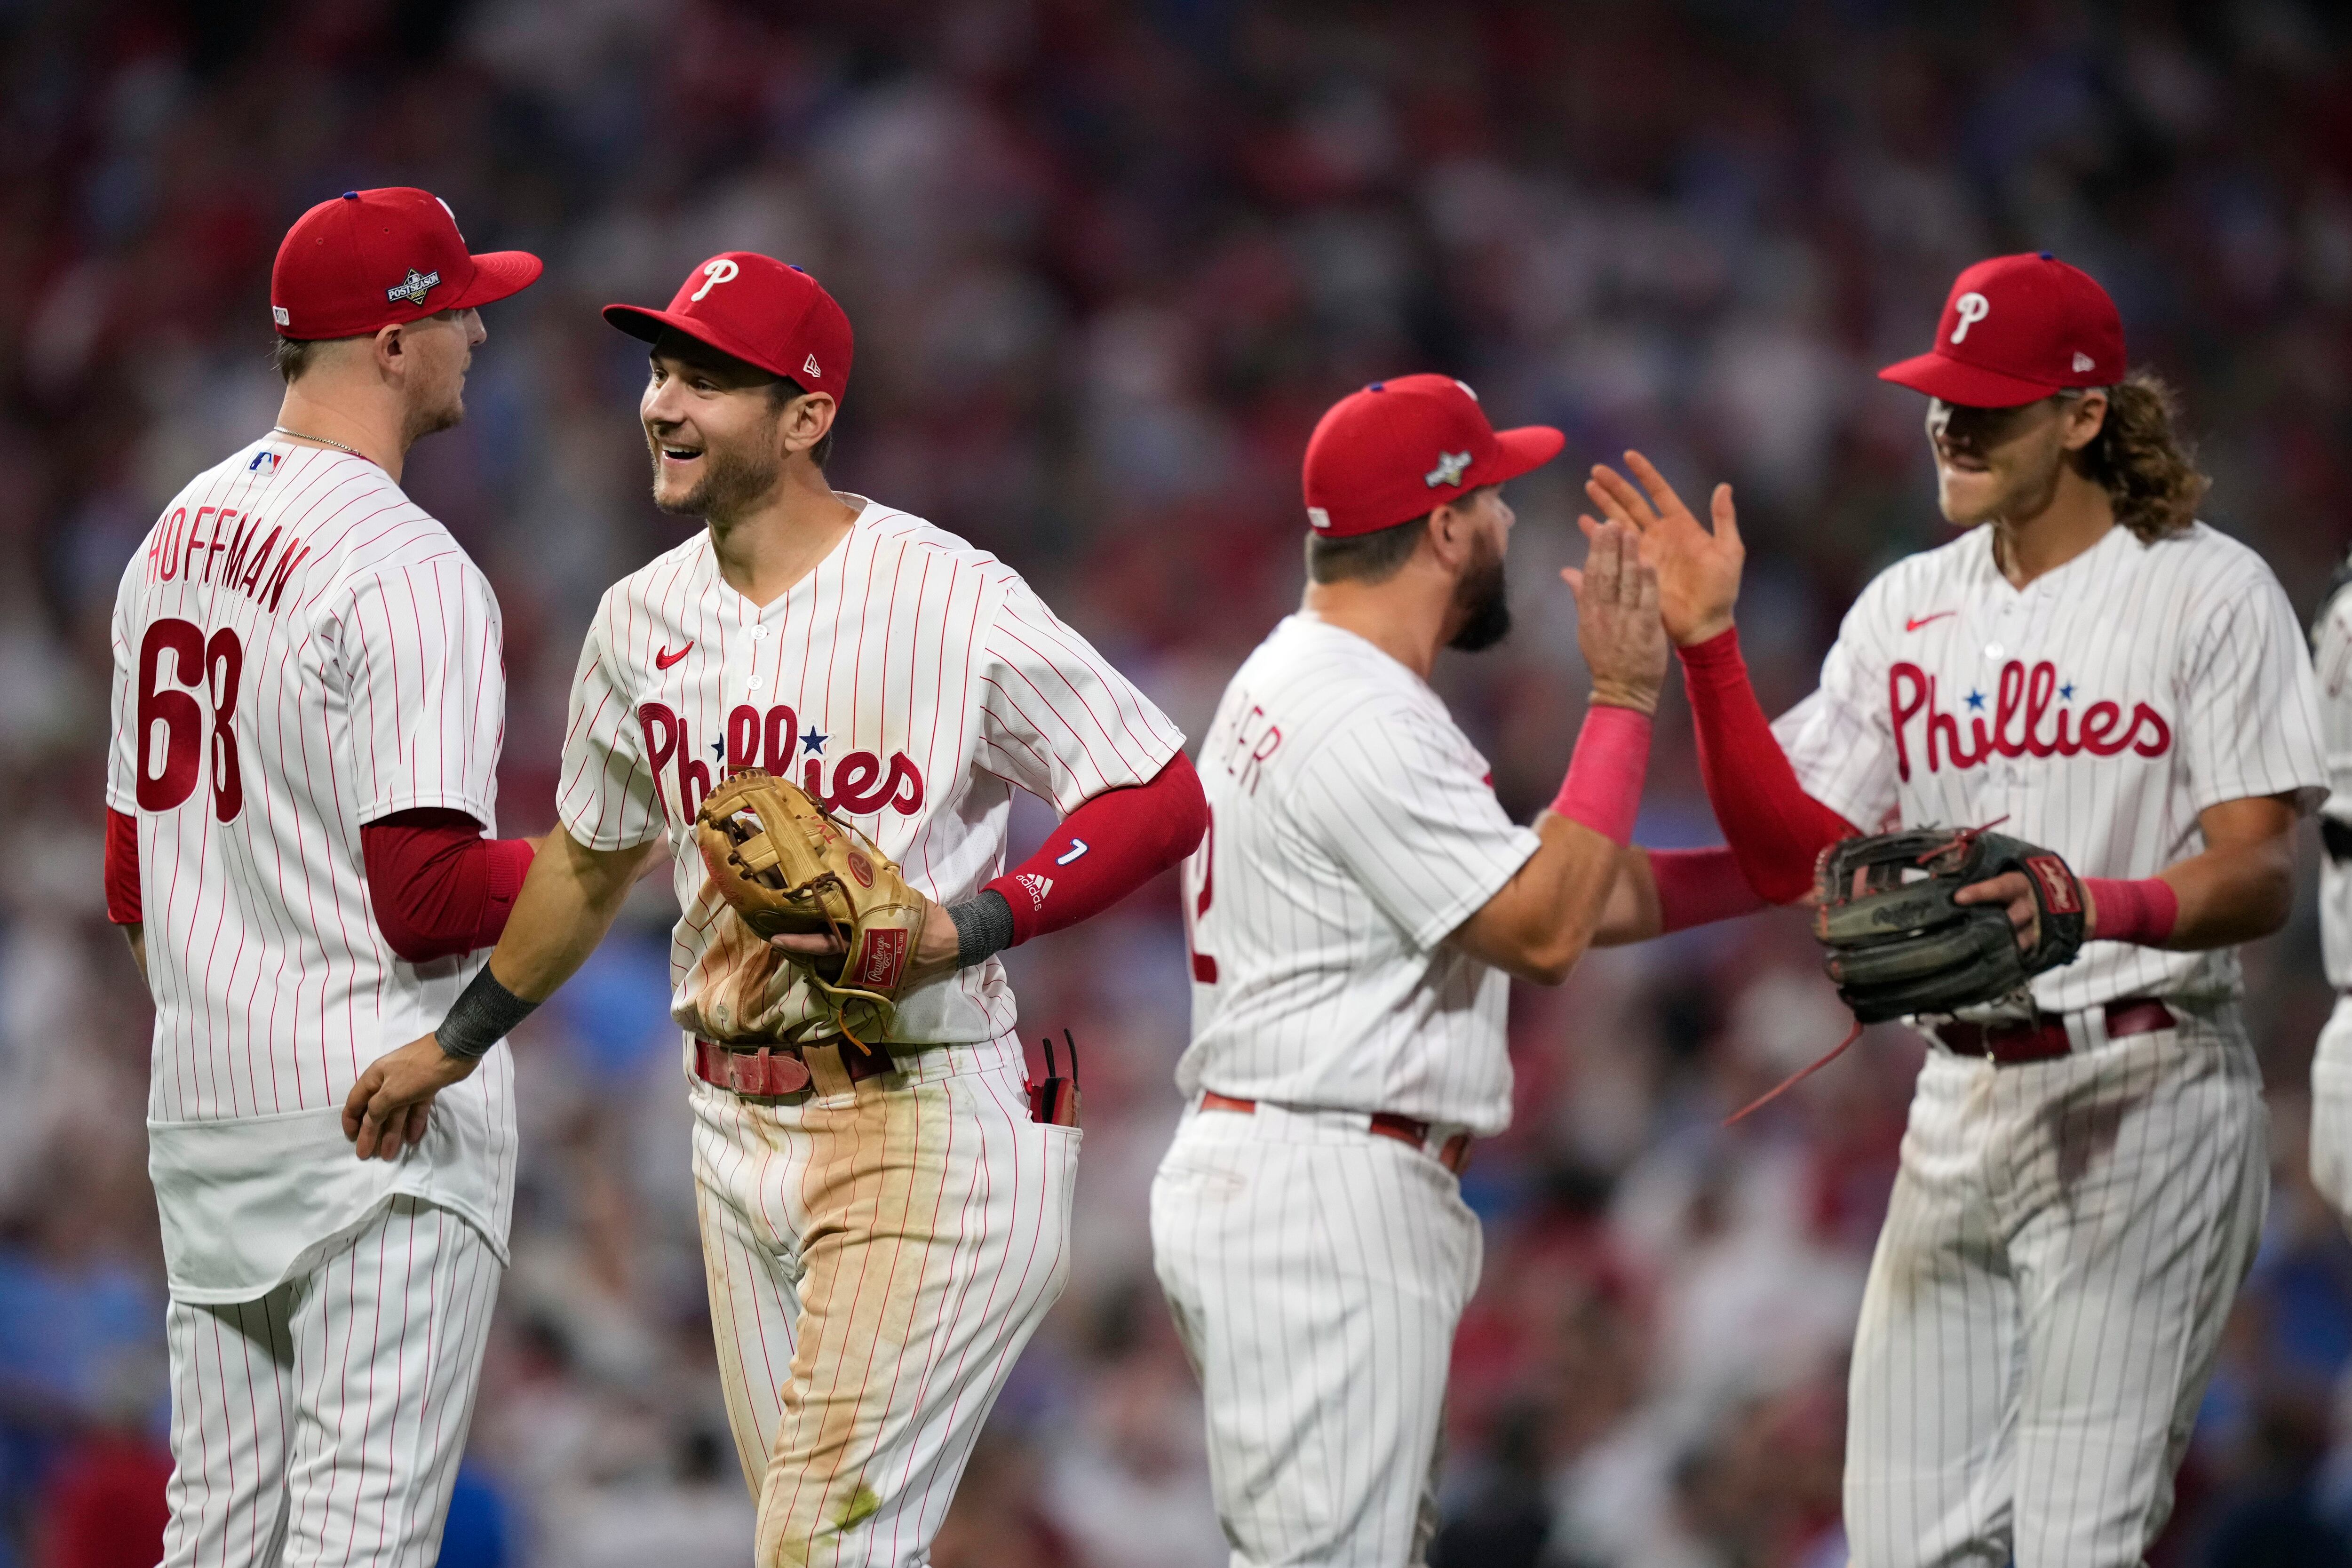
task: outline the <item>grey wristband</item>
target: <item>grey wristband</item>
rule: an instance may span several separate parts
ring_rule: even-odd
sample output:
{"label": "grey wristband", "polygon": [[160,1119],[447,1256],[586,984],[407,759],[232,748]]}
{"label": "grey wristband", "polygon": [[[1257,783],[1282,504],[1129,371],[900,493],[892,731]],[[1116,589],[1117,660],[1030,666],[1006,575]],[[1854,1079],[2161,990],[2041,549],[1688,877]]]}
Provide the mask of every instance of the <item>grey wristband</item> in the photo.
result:
{"label": "grey wristband", "polygon": [[1008,900],[992,889],[983,889],[971,899],[947,907],[947,912],[955,924],[959,940],[959,967],[969,967],[1013,944],[1015,932],[1013,915]]}
{"label": "grey wristband", "polygon": [[540,1005],[517,996],[495,979],[487,963],[449,1010],[435,1035],[443,1052],[453,1058],[473,1060],[480,1058]]}

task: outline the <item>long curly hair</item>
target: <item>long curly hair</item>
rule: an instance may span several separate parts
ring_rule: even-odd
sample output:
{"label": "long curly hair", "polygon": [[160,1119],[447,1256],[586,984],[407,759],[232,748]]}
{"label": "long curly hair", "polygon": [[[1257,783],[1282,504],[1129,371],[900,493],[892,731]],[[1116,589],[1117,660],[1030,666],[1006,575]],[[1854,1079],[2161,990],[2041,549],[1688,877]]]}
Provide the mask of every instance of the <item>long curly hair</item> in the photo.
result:
{"label": "long curly hair", "polygon": [[2110,493],[2116,520],[2146,543],[2188,530],[2211,480],[2195,466],[2193,448],[2177,427],[2178,400],[2170,387],[2152,372],[2133,371],[2123,382],[2106,388],[2108,406],[2102,430],[2075,457],[2084,473]]}

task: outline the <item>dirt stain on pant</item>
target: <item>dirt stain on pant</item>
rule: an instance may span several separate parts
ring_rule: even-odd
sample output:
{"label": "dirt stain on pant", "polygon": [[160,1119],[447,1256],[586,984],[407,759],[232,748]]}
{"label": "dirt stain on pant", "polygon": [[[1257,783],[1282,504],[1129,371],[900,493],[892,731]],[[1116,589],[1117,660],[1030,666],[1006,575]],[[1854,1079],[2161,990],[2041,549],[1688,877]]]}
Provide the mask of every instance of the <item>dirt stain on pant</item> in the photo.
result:
{"label": "dirt stain on pant", "polygon": [[868,1079],[852,1089],[833,1048],[809,1052],[815,1098],[802,1118],[801,1130],[811,1142],[802,1198],[806,1215],[796,1347],[760,1497],[756,1562],[762,1567],[834,1564],[845,1536],[879,1511],[895,1477],[868,1473],[877,1456],[905,1441],[926,1375],[928,1346],[950,1282],[961,1205],[946,1198],[951,1105],[942,1084],[908,1085],[894,1074]]}

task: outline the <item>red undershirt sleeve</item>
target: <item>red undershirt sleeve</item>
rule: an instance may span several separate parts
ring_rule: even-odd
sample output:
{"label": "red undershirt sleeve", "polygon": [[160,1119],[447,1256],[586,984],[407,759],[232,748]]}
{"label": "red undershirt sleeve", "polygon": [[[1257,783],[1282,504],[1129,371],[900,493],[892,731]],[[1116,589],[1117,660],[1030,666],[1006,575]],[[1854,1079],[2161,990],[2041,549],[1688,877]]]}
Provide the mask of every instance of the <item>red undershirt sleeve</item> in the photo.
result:
{"label": "red undershirt sleeve", "polygon": [[985,887],[1004,898],[1013,913],[1015,943],[1079,922],[1112,906],[1194,850],[1208,827],[1209,810],[1197,773],[1188,758],[1180,752],[1147,784],[1107,791],[1086,800],[1067,816],[1034,855]]}
{"label": "red undershirt sleeve", "polygon": [[362,845],[373,910],[388,945],[404,961],[421,963],[494,946],[504,927],[533,856],[533,846],[526,839],[494,839],[484,837],[479,823],[462,811],[422,808],[394,814],[362,826]]}
{"label": "red undershirt sleeve", "polygon": [[1694,720],[1702,779],[1738,867],[1755,891],[1772,903],[1786,904],[1802,898],[1811,889],[1814,865],[1821,849],[1860,830],[1805,792],[1773,732],[1749,681],[1735,627],[1704,642],[1679,649]]}
{"label": "red undershirt sleeve", "polygon": [[144,923],[140,875],[137,821],[134,816],[108,807],[104,852],[104,885],[108,919],[118,925],[132,925]]}
{"label": "red undershirt sleeve", "polygon": [[1770,906],[1750,887],[1731,849],[1725,846],[1691,849],[1646,849],[1659,904],[1662,934],[1757,912]]}

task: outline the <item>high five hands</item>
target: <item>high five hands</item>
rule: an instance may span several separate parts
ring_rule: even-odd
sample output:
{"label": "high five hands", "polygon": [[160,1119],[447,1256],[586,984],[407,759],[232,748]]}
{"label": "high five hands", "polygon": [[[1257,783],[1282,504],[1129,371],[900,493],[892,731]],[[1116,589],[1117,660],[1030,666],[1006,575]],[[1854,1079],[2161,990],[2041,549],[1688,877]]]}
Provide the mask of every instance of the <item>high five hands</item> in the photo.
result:
{"label": "high five hands", "polygon": [[[1728,483],[1717,484],[1711,497],[1712,531],[1697,521],[1653,464],[1635,450],[1623,455],[1640,487],[1606,465],[1595,465],[1584,488],[1611,523],[1625,529],[1639,540],[1642,562],[1656,574],[1658,609],[1667,633],[1678,647],[1706,641],[1730,627],[1745,556]],[[1579,520],[1590,539],[1603,525],[1587,515]]]}
{"label": "high five hands", "polygon": [[1660,584],[1657,573],[1643,560],[1639,538],[1621,522],[1598,523],[1587,517],[1579,521],[1591,544],[1583,569],[1564,568],[1560,574],[1575,595],[1579,612],[1578,640],[1593,681],[1593,701],[1654,714],[1668,658],[1665,629],[1660,618]]}

